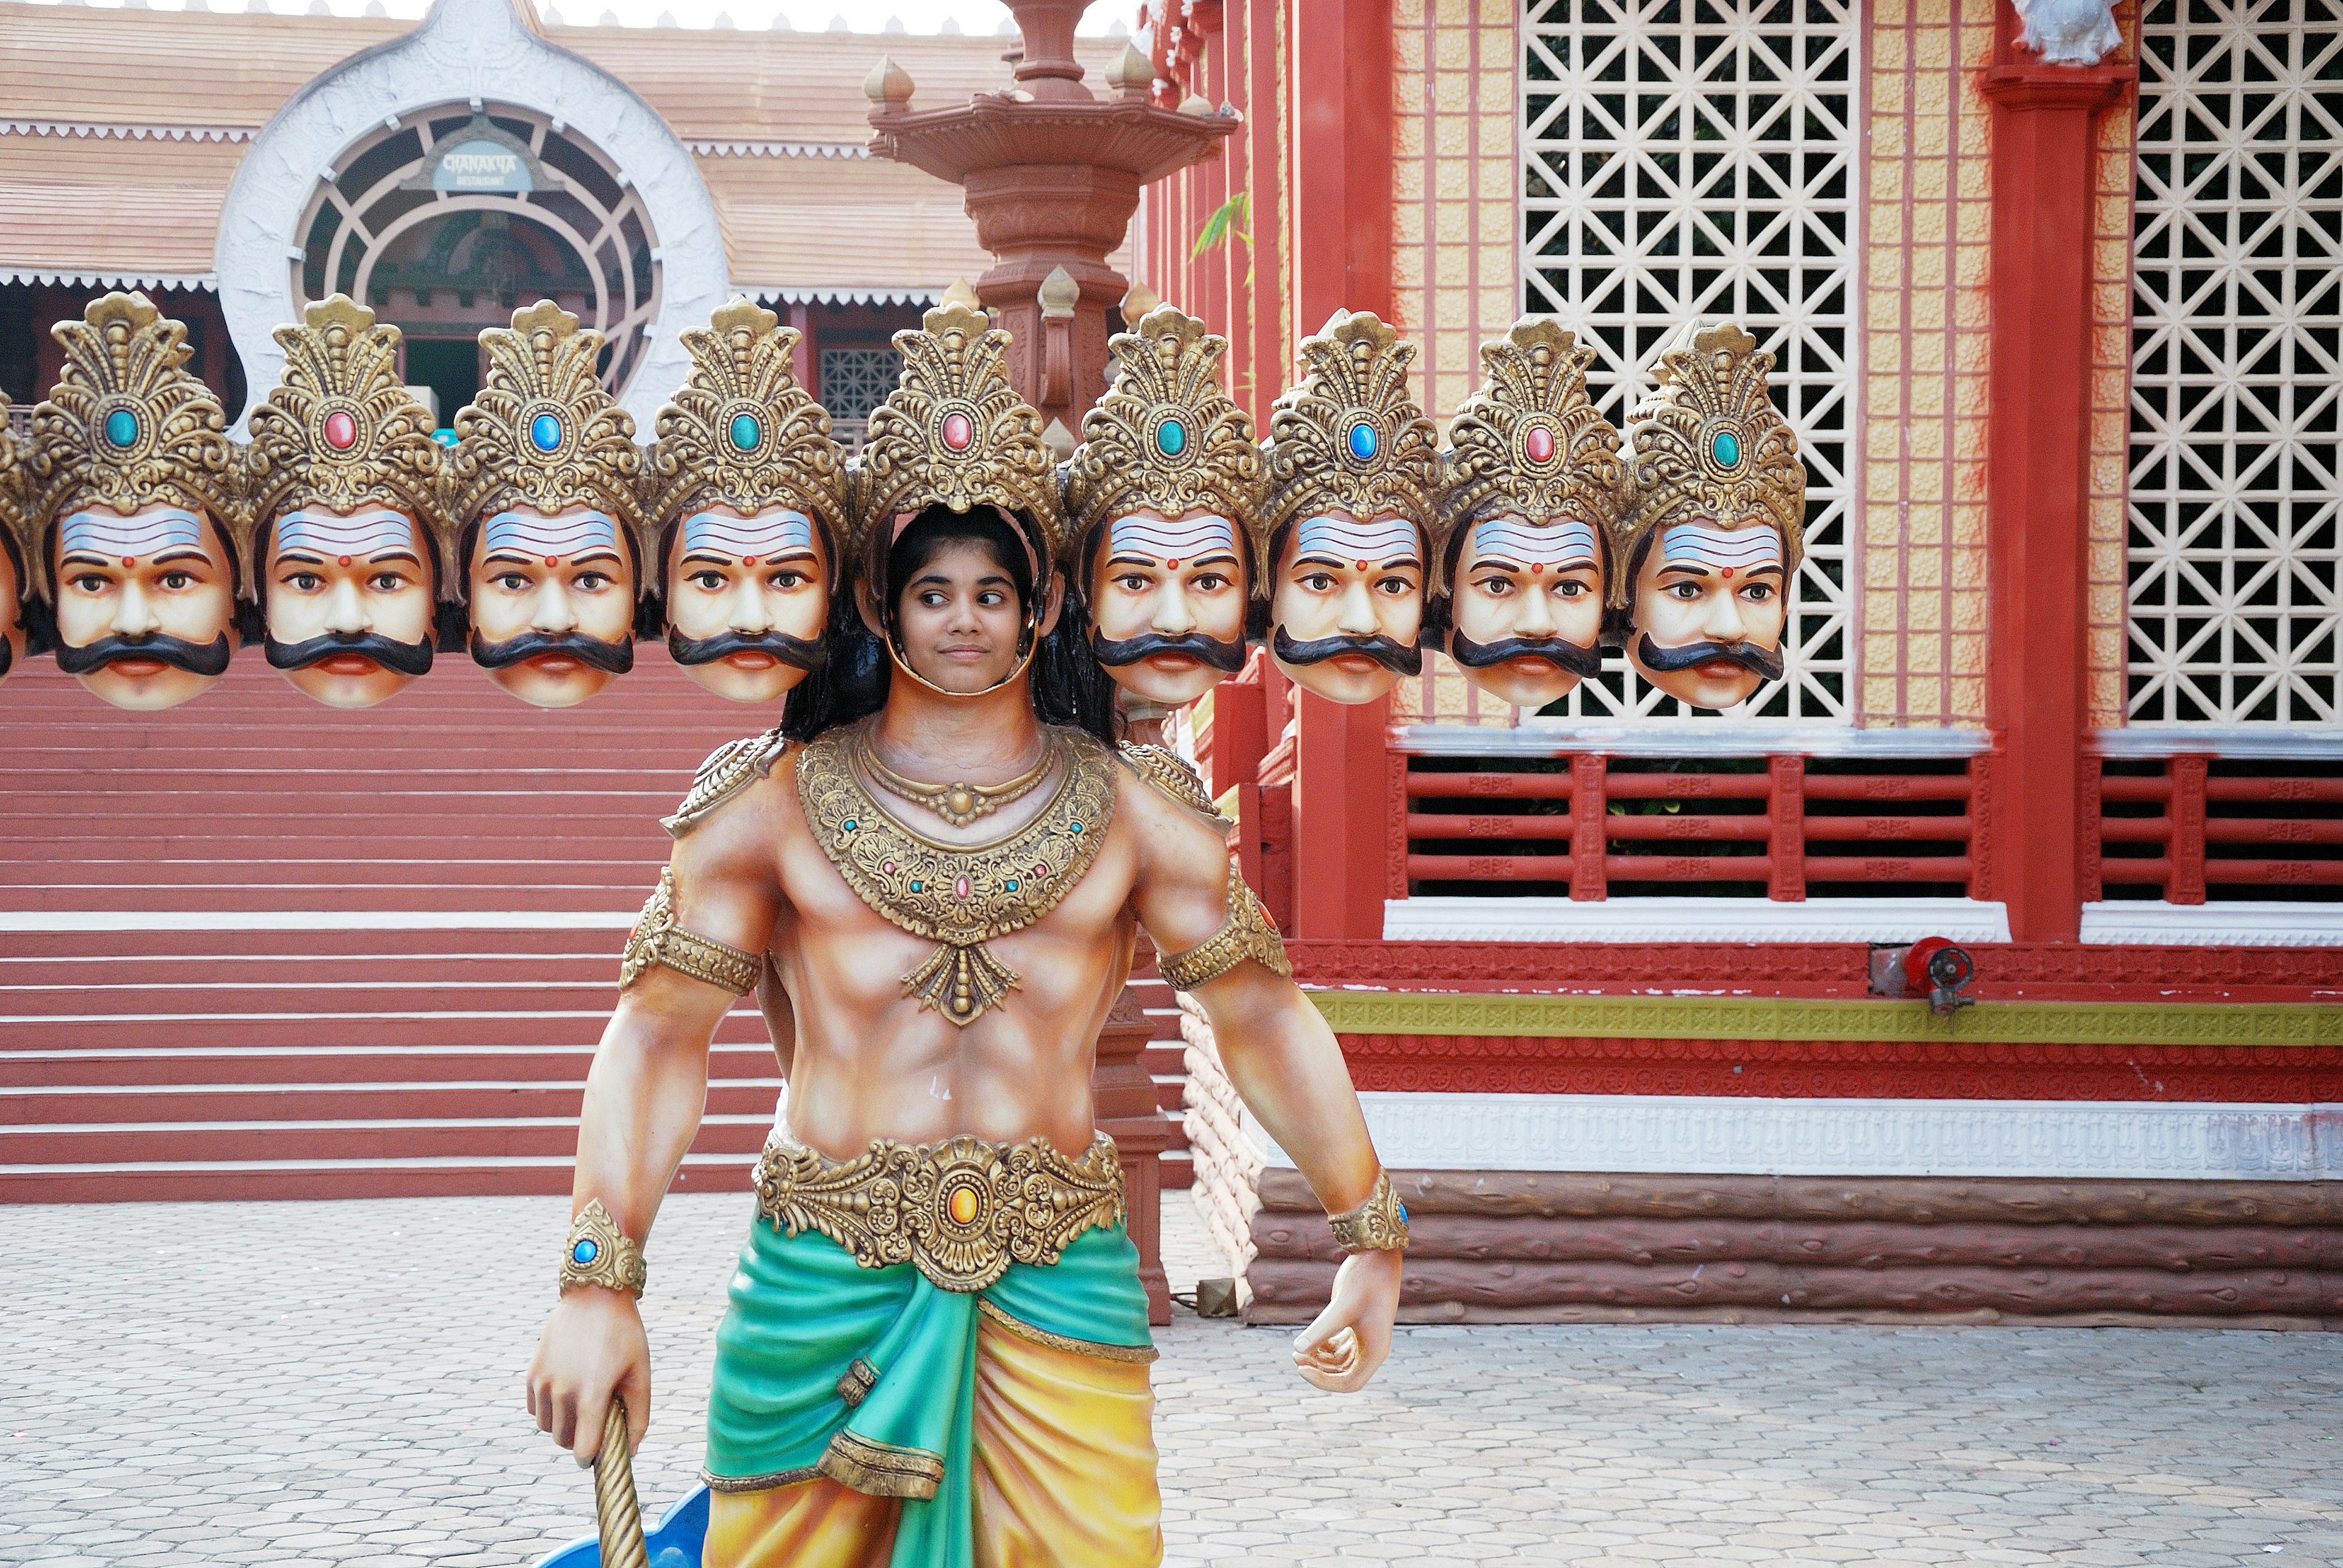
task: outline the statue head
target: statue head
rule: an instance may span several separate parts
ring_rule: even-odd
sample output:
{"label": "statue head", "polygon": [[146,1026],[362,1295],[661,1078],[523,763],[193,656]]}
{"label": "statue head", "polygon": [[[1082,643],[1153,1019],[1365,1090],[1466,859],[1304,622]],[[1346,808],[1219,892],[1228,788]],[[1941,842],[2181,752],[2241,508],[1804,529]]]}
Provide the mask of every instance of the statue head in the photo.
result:
{"label": "statue head", "polygon": [[456,415],[457,516],[467,519],[466,578],[472,657],[499,686],[536,706],[556,708],[581,703],[631,668],[642,542],[636,483],[642,468],[631,419],[603,387],[595,370],[603,338],[552,302],[542,301],[515,312],[512,327],[480,333],[489,364],[478,398]]}
{"label": "statue head", "polygon": [[1083,440],[1068,468],[1068,508],[1073,518],[1077,575],[1090,606],[1091,650],[1116,684],[1141,701],[1172,708],[1194,700],[1243,665],[1249,601],[1264,574],[1252,556],[1262,494],[1262,462],[1249,417],[1222,391],[1218,370],[1228,342],[1171,305],[1150,310],[1132,330],[1111,339],[1117,371],[1106,395],[1083,420]]}
{"label": "statue head", "polygon": [[1619,569],[1611,598],[1627,611],[1626,651],[1631,665],[1657,689],[1695,708],[1725,709],[1745,702],[1765,682],[1781,677],[1789,590],[1801,558],[1805,476],[1794,433],[1769,400],[1767,376],[1774,362],[1739,326],[1687,331],[1658,357],[1655,387],[1638,407],[1627,434],[1630,506],[1614,534]]}
{"label": "statue head", "polygon": [[751,703],[779,699],[820,666],[845,518],[847,465],[826,413],[796,382],[792,361],[799,336],[772,312],[738,297],[716,312],[709,327],[680,335],[693,365],[685,385],[659,412],[649,465],[648,521],[661,532],[659,546],[669,651],[694,681],[727,699]]}
{"label": "statue head", "polygon": [[225,411],[207,387],[184,367],[191,355],[184,324],[165,317],[143,294],[111,293],[90,304],[82,320],[59,323],[53,333],[65,349],[64,377],[33,414],[34,518],[41,539],[31,564],[54,606],[60,666],[96,695],[117,707],[147,711],[175,706],[209,688],[226,672],[237,643],[235,610],[239,568],[229,529],[239,515],[237,459],[226,437]]}
{"label": "statue head", "polygon": [[32,456],[29,442],[5,429],[0,429],[0,680],[20,665],[25,654],[35,578],[27,566],[26,527],[29,515]]}
{"label": "statue head", "polygon": [[[884,641],[897,673],[947,699],[979,696],[1021,677],[1058,623],[1064,598],[1063,564],[1070,545],[1051,452],[1042,439],[1040,415],[1015,393],[1004,368],[1011,335],[990,327],[988,315],[954,299],[925,314],[922,328],[896,333],[893,341],[905,364],[899,386],[871,415],[856,490],[855,531],[848,548],[858,572],[858,609],[869,628]],[[1018,593],[1021,625],[1011,664],[999,679],[971,689],[937,681],[907,658],[900,610],[909,584],[898,578],[927,547],[908,553],[898,548],[916,523],[932,532],[950,514],[968,514],[987,533],[996,522],[1014,538],[1023,570],[1008,572]]]}
{"label": "statue head", "polygon": [[1617,431],[1593,408],[1584,377],[1594,354],[1548,318],[1525,317],[1482,350],[1485,382],[1453,420],[1437,582],[1445,598],[1446,650],[1471,683],[1502,700],[1534,709],[1558,700],[1598,669],[1609,574],[1608,537],[1620,508],[1624,480]]}
{"label": "statue head", "polygon": [[407,391],[397,370],[400,332],[345,295],[307,307],[304,324],[274,333],[287,357],[280,382],[250,414],[251,535],[240,541],[245,558],[259,563],[246,588],[262,606],[266,660],[303,693],[329,706],[357,709],[386,700],[432,668],[438,599],[456,598],[455,530],[444,507],[443,463],[430,412]]}
{"label": "statue head", "polygon": [[1282,394],[1274,407],[1267,452],[1269,493],[1258,526],[1270,580],[1271,653],[1282,670],[1302,687],[1341,704],[1360,705],[1383,699],[1401,676],[1416,674],[1441,469],[1433,428],[1407,394],[1407,370],[1415,350],[1372,314],[1337,312],[1322,332],[1301,345],[1308,371],[1302,385]]}

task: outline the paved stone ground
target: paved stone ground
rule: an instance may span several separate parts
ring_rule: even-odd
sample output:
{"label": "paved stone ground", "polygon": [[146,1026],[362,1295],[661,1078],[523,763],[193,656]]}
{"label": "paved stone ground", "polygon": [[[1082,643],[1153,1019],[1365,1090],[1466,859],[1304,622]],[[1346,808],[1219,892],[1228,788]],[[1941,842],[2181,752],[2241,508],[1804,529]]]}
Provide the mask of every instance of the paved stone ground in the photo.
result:
{"label": "paved stone ground", "polygon": [[[1314,1393],[1292,1376],[1283,1334],[1182,1315],[1156,1370],[1172,1563],[1760,1563],[2198,1565],[2343,1563],[2343,1343],[2326,1336],[2180,1332],[1743,1328],[1408,1329],[1374,1389],[1349,1400]],[[0,1209],[8,1289],[0,1330],[0,1563],[45,1564],[523,1565],[590,1526],[590,1482],[529,1427],[519,1382],[545,1306],[563,1201],[516,1199]],[[670,1201],[650,1249],[655,1421],[638,1468],[645,1495],[661,1507],[692,1483],[713,1329],[749,1203],[743,1196],[691,1196]],[[1167,1200],[1167,1251],[1176,1286],[1221,1269],[1182,1194]]]}

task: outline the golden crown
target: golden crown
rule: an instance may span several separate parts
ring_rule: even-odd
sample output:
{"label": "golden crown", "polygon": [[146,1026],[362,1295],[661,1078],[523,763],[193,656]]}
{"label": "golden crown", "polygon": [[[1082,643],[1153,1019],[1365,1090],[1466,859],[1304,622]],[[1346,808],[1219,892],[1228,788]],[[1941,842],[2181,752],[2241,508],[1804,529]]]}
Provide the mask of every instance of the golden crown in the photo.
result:
{"label": "golden crown", "polygon": [[478,335],[488,357],[487,376],[476,400],[457,413],[453,515],[464,520],[524,505],[552,514],[578,506],[601,510],[641,537],[636,485],[643,465],[631,418],[602,386],[596,369],[604,337],[549,300],[515,311],[510,328],[488,328]]}
{"label": "golden crown", "polygon": [[1639,548],[1661,527],[1696,520],[1724,530],[1771,526],[1783,540],[1785,574],[1794,579],[1801,558],[1805,478],[1795,433],[1770,400],[1768,380],[1774,357],[1757,351],[1756,339],[1735,323],[1704,329],[1688,327],[1657,358],[1654,387],[1636,407],[1628,432],[1628,508],[1614,527],[1613,603],[1628,603],[1628,577]]}
{"label": "golden crown", "polygon": [[[287,356],[279,383],[248,417],[251,504],[240,527],[239,548],[248,561],[259,562],[259,537],[267,523],[295,508],[317,503],[346,514],[371,505],[407,513],[422,521],[437,543],[440,598],[457,598],[456,528],[447,511],[442,449],[433,439],[434,420],[428,409],[407,391],[397,368],[401,331],[343,294],[307,307],[304,324],[277,327],[273,336]],[[248,577],[245,591],[256,593]]]}
{"label": "golden crown", "polygon": [[49,592],[48,564],[36,538],[58,515],[92,502],[128,512],[163,501],[209,512],[225,535],[234,535],[241,505],[242,466],[225,434],[226,420],[218,398],[185,367],[192,353],[184,324],[164,317],[144,294],[116,292],[90,303],[82,320],[57,323],[52,332],[65,352],[62,378],[32,415],[33,498],[26,532],[37,541],[27,552],[29,568],[45,596]]}
{"label": "golden crown", "polygon": [[1441,535],[1433,548],[1435,575],[1443,571],[1448,542],[1458,529],[1493,514],[1517,515],[1534,527],[1574,518],[1608,539],[1625,501],[1620,434],[1593,406],[1584,376],[1595,355],[1549,317],[1529,317],[1515,322],[1506,337],[1483,345],[1483,387],[1464,403],[1452,422]]}
{"label": "golden crown", "polygon": [[983,504],[1028,515],[1040,528],[1051,558],[1063,559],[1070,542],[1060,506],[1052,454],[1042,438],[1041,416],[1011,387],[1003,366],[1011,335],[991,327],[986,313],[950,300],[925,314],[921,329],[898,332],[892,341],[905,362],[899,386],[871,415],[855,488],[855,533],[849,553],[860,558],[875,531],[883,531],[895,516],[939,504],[961,512]]}
{"label": "golden crown", "polygon": [[1076,538],[1087,543],[1116,518],[1150,507],[1171,519],[1199,507],[1217,510],[1251,535],[1262,496],[1262,462],[1249,417],[1222,390],[1218,371],[1229,342],[1171,305],[1160,305],[1109,344],[1119,367],[1107,394],[1082,421],[1083,445],[1075,452],[1069,473],[1068,502]]}
{"label": "golden crown", "polygon": [[[15,548],[15,558],[22,567],[16,587],[17,597],[28,596],[33,590],[35,579],[31,563],[37,551],[37,542],[30,538],[32,468],[32,447],[29,439],[0,427],[0,531]],[[0,618],[14,618],[15,605],[0,601]]]}
{"label": "golden crown", "polygon": [[1266,558],[1268,539],[1281,527],[1312,508],[1340,508],[1362,518],[1394,514],[1414,522],[1428,539],[1436,530],[1441,471],[1435,429],[1409,394],[1406,377],[1416,348],[1373,314],[1337,311],[1321,332],[1300,346],[1307,368],[1303,382],[1281,395],[1272,409],[1267,454],[1269,494],[1257,521],[1257,549]]}
{"label": "golden crown", "polygon": [[706,504],[726,504],[749,515],[779,505],[803,511],[821,524],[833,549],[840,544],[847,517],[847,466],[843,447],[832,437],[830,416],[797,382],[792,361],[800,334],[779,325],[778,315],[738,296],[715,312],[709,327],[686,329],[679,337],[693,361],[687,381],[656,416],[657,442],[649,456],[645,485],[647,526],[651,528]]}

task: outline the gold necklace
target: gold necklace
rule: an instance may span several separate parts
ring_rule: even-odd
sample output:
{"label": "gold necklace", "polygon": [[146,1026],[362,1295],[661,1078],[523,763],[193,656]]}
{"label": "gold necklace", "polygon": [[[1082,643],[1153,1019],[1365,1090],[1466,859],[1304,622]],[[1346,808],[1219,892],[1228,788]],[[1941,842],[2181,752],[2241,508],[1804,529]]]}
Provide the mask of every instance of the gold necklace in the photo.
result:
{"label": "gold necklace", "polygon": [[1030,769],[1007,781],[994,786],[980,786],[960,781],[940,786],[911,779],[890,769],[880,760],[860,727],[854,730],[855,762],[872,780],[890,792],[935,813],[955,828],[964,827],[1037,789],[1050,774],[1061,756],[1061,744],[1046,736],[1041,758]]}

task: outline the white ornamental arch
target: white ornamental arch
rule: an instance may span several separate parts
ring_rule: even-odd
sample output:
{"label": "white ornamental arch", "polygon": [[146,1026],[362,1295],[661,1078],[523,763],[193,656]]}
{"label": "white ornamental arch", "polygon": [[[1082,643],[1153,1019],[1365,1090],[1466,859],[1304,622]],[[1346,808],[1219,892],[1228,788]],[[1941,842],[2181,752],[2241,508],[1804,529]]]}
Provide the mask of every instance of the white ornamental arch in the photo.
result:
{"label": "white ornamental arch", "polygon": [[240,163],[223,210],[215,262],[223,312],[246,372],[248,407],[275,385],[284,364],[274,329],[300,317],[306,219],[319,183],[331,179],[345,151],[417,113],[492,102],[534,111],[608,156],[639,196],[655,237],[651,256],[660,275],[658,317],[640,327],[649,337],[619,397],[642,432],[689,370],[679,329],[705,322],[731,293],[718,214],[689,152],[653,108],[623,82],[545,39],[518,7],[528,0],[437,0],[420,25],[397,40],[358,53],[308,83],[260,131]]}

